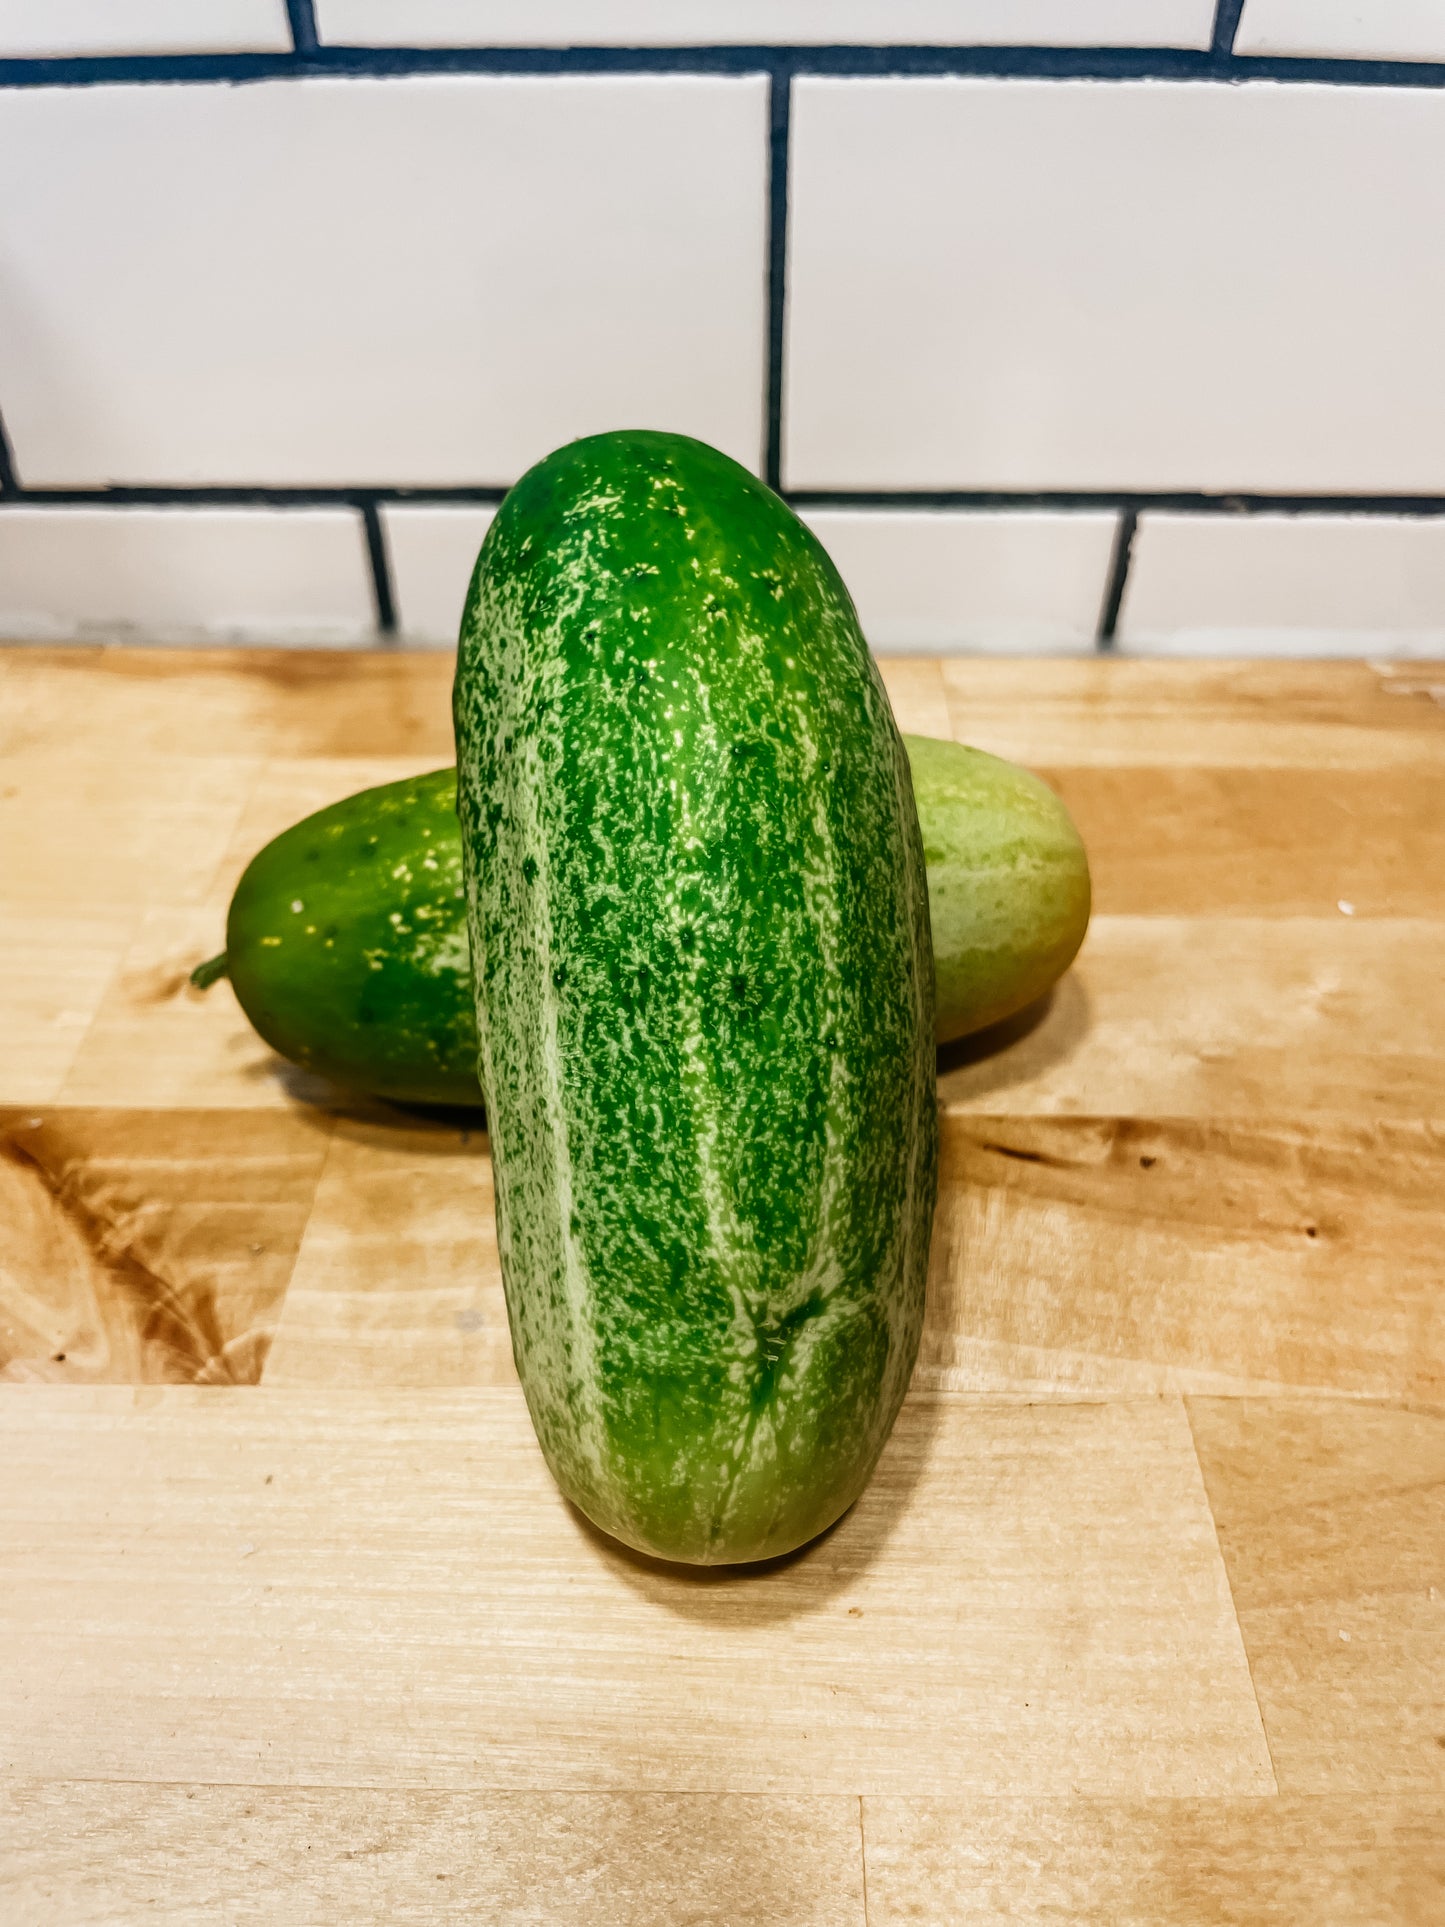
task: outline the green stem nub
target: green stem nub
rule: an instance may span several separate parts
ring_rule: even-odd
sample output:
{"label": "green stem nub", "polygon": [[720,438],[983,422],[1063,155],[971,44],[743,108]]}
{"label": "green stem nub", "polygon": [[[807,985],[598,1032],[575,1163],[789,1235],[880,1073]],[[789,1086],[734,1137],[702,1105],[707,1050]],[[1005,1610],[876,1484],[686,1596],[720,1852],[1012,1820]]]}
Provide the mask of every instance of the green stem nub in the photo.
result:
{"label": "green stem nub", "polygon": [[228,974],[228,954],[224,952],[198,965],[191,974],[189,980],[192,986],[200,990],[205,990],[215,982]]}

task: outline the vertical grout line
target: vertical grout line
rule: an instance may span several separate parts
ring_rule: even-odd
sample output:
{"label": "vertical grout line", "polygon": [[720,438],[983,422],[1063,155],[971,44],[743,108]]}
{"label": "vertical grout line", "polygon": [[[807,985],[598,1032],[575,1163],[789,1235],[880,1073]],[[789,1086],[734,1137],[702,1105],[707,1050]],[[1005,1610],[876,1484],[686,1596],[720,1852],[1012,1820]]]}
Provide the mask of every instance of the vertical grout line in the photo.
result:
{"label": "vertical grout line", "polygon": [[363,522],[366,544],[371,570],[378,636],[384,646],[393,643],[398,629],[389,554],[378,506],[375,500],[367,498],[358,503]]}
{"label": "vertical grout line", "polygon": [[1235,39],[1245,0],[1217,0],[1210,51],[1214,59],[1227,61],[1232,57]]}
{"label": "vertical grout line", "polygon": [[784,353],[792,71],[791,63],[781,59],[772,68],[769,87],[769,148],[767,257],[766,417],[764,459],[764,479],[773,490],[781,490],[781,478],[784,384]]}
{"label": "vertical grout line", "polygon": [[1127,583],[1138,522],[1138,508],[1132,506],[1122,509],[1120,514],[1096,639],[1096,648],[1099,653],[1112,653],[1121,606]]}
{"label": "vertical grout line", "polygon": [[13,455],[2,415],[0,415],[0,498],[13,498],[19,495],[20,489],[14,463]]}
{"label": "vertical grout line", "polygon": [[286,0],[286,7],[294,52],[298,55],[307,55],[316,52],[318,43],[314,14],[313,0]]}

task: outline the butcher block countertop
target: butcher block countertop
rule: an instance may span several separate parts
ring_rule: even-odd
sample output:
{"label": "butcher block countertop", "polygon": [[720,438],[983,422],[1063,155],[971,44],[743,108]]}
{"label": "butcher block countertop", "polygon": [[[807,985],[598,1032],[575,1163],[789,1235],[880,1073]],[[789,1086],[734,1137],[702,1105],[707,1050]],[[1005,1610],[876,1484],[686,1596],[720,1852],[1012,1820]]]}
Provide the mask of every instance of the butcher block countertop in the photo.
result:
{"label": "butcher block countertop", "polygon": [[1062,792],[1091,850],[1097,914],[1081,958],[1041,1012],[942,1061],[942,1174],[926,1330],[915,1386],[871,1489],[830,1536],[766,1570],[686,1574],[626,1553],[570,1512],[543,1469],[509,1357],[483,1120],[434,1121],[347,1096],[279,1063],[246,1026],[225,983],[198,995],[186,973],[221,945],[226,901],[246,859],[293,819],[360,788],[451,761],[446,657],[93,649],[0,653],[0,1922],[15,1923],[734,1922],[1439,1922],[1445,1919],[1445,666],[911,660],[884,666],[900,723],[1025,761]]}

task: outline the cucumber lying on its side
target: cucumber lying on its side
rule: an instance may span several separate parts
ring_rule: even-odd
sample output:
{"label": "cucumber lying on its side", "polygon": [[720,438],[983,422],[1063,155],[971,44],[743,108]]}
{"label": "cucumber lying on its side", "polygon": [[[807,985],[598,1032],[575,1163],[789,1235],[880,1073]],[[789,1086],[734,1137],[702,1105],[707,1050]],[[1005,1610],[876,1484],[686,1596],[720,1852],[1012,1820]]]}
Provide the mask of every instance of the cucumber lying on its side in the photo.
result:
{"label": "cucumber lying on its side", "polygon": [[[297,823],[263,848],[244,874],[229,911],[226,953],[199,968],[193,980],[202,985],[229,973],[242,1008],[262,1037],[283,1055],[345,1085],[399,1101],[464,1106],[481,1103],[453,769],[449,768],[364,791]],[[926,859],[935,969],[937,1041],[945,1043],[1007,1017],[1042,995],[1073,960],[1090,918],[1090,880],[1084,848],[1063,804],[1040,778],[996,757],[950,742],[905,735]]]}
{"label": "cucumber lying on its side", "polygon": [[935,965],[937,1038],[940,1045],[1001,1021],[1039,999],[1071,964],[1086,934],[1091,908],[1091,883],[1086,851],[1063,802],[1038,776],[995,756],[947,741],[905,735],[925,849]]}
{"label": "cucumber lying on its side", "polygon": [[482,1102],[477,1073],[478,1047],[471,987],[454,768],[363,791],[300,821],[264,846],[244,871],[228,909],[225,951],[191,975],[199,988],[226,974],[249,1021],[278,1054],[346,1086],[398,1101],[473,1106]]}

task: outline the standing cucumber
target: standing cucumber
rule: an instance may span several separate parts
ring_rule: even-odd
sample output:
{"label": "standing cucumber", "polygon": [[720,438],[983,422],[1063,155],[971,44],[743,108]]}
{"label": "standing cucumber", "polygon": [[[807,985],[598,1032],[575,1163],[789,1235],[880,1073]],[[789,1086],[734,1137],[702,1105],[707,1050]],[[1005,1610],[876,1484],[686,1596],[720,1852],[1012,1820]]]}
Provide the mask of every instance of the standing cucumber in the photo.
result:
{"label": "standing cucumber", "polygon": [[570,444],[531,470],[508,494],[484,541],[463,619],[455,695],[461,825],[479,1034],[495,1173],[499,1239],[514,1353],[543,1452],[564,1493],[605,1530],[645,1552],[701,1564],[762,1559],[802,1544],[831,1524],[864,1489],[903,1398],[918,1347],[936,1175],[933,984],[924,866],[907,759],[844,586],[814,535],[747,471],[707,446],[673,435],[634,431]]}
{"label": "standing cucumber", "polygon": [[[252,859],[233,898],[227,925],[227,951],[193,973],[198,986],[228,973],[244,1010],[261,1035],[282,1054],[341,1083],[400,1101],[460,1106],[481,1104],[453,768],[369,789],[325,809],[284,831]],[[1061,801],[1039,778],[1001,759],[954,743],[905,735],[927,868],[936,984],[936,1034],[942,1044],[1004,1018],[1040,996],[1069,965],[1089,923],[1090,878],[1082,842]]]}

